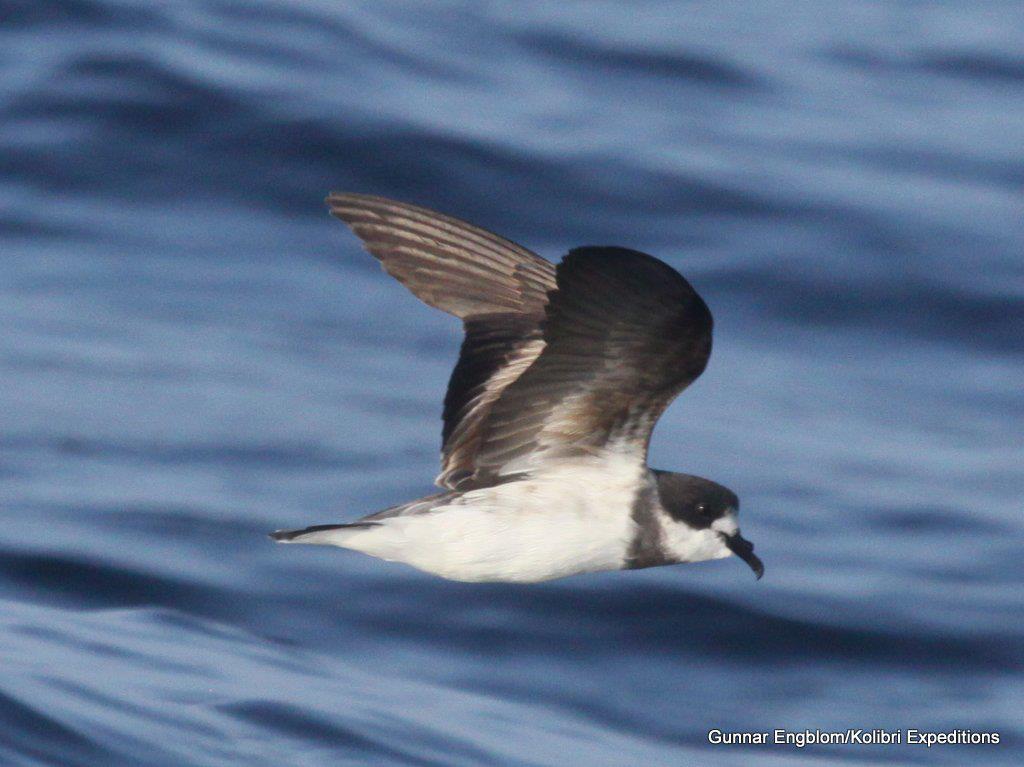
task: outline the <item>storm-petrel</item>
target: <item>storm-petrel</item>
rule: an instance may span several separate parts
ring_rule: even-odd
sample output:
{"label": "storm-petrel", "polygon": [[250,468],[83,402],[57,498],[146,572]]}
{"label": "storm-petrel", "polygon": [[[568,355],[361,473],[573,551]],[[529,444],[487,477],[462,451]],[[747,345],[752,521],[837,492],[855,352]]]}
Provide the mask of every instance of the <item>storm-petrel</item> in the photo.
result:
{"label": "storm-petrel", "polygon": [[430,210],[376,196],[340,193],[327,197],[332,214],[346,223],[388,272],[425,303],[462,319],[466,335],[444,400],[440,492],[342,524],[328,524],[272,533],[275,541],[333,545],[400,562],[452,580],[536,582],[587,572],[638,568],[740,556],[760,578],[764,566],[738,530],[739,498],[724,486],[696,476],[651,469],[646,464],[652,428],[669,403],[704,371],[712,346],[712,316],[704,301],[678,272],[653,256],[621,247],[582,247],[571,250],[557,265],[498,235]]}

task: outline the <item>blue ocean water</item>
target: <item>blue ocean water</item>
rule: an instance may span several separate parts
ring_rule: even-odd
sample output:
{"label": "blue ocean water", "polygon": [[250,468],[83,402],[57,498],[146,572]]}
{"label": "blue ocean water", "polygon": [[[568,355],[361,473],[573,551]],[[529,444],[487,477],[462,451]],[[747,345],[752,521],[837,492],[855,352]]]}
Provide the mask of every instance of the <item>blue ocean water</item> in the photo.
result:
{"label": "blue ocean water", "polygon": [[[1018,2],[474,3],[8,0],[0,9],[0,729],[0,765],[553,765],[1020,764],[1024,759],[1024,102],[1024,10]],[[684,272],[716,313],[716,348],[708,371],[665,415],[654,436],[652,464],[717,478],[743,498],[743,528],[768,565],[761,583],[738,561],[581,577],[537,586],[454,584],[339,550],[273,546],[268,530],[351,518],[427,492],[436,470],[442,393],[461,338],[457,322],[420,304],[380,270],[321,203],[329,190],[367,191],[427,205],[501,232],[554,260],[576,244],[618,244],[652,252]],[[1000,746],[712,746],[707,731],[874,728],[999,731]]]}

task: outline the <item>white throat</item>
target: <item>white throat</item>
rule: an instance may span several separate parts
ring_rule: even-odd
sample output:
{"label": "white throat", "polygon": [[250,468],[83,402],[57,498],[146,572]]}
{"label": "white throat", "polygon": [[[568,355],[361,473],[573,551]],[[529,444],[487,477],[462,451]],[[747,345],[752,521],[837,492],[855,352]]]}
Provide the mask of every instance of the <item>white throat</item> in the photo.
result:
{"label": "white throat", "polygon": [[676,522],[664,514],[661,518],[663,529],[663,546],[670,557],[681,562],[696,562],[729,557],[732,553],[723,540],[723,536],[735,535],[738,530],[738,522],[734,513],[728,513],[714,522],[709,529],[694,529],[684,523]]}

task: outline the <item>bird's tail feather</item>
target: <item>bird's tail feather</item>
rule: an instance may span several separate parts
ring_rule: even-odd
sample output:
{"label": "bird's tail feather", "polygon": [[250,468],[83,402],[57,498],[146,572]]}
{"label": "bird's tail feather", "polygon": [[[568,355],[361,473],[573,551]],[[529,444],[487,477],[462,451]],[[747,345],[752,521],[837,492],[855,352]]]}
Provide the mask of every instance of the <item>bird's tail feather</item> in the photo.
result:
{"label": "bird's tail feather", "polygon": [[332,545],[362,550],[361,546],[350,546],[349,543],[365,543],[365,537],[357,534],[387,525],[393,518],[424,514],[442,506],[460,494],[446,491],[388,508],[369,515],[351,523],[322,524],[294,530],[278,530],[268,535],[276,542]]}
{"label": "bird's tail feather", "polygon": [[336,545],[343,544],[343,539],[347,537],[347,533],[378,526],[378,523],[368,522],[356,522],[344,524],[322,524],[294,530],[280,530],[270,533],[269,537],[278,542],[285,543],[295,543]]}

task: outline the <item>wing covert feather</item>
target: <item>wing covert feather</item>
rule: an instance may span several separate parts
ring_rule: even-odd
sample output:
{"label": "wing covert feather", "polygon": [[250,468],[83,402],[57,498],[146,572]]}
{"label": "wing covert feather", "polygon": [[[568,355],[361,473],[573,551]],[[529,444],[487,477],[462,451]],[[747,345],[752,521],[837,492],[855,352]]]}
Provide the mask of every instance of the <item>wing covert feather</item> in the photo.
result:
{"label": "wing covert feather", "polygon": [[346,223],[388,272],[425,303],[462,319],[466,335],[444,399],[441,472],[436,481],[440,486],[453,488],[475,472],[475,458],[487,417],[502,391],[531,364],[543,347],[540,326],[549,292],[555,288],[555,265],[532,252],[496,234],[432,210],[376,196],[348,193],[335,193],[326,198],[332,214]]}
{"label": "wing covert feather", "polygon": [[590,247],[572,250],[557,267],[557,292],[553,293],[542,326],[545,345],[535,362],[504,390],[491,410],[477,457],[478,481],[489,481],[532,468],[540,455],[595,453],[613,442],[645,460],[651,433],[658,418],[671,401],[703,372],[711,352],[712,317],[704,301],[679,273],[654,257],[627,249]]}

